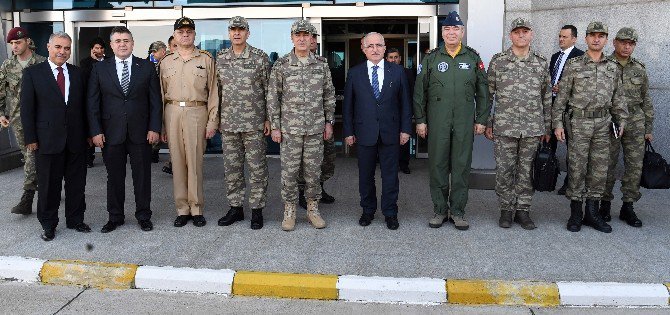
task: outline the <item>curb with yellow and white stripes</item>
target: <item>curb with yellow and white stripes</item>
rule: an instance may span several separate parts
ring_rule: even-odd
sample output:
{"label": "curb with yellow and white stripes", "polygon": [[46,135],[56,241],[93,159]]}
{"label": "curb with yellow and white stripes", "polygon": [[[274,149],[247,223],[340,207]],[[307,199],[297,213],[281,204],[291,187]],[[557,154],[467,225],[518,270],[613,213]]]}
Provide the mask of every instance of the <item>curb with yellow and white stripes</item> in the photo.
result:
{"label": "curb with yellow and white stripes", "polygon": [[551,282],[529,281],[463,280],[452,279],[369,277],[349,275],[294,274],[266,272],[144,266],[119,263],[92,262],[73,260],[44,260],[20,257],[0,257],[0,279],[58,285],[69,285],[84,286],[102,289],[139,289],[222,294],[236,296],[246,296],[390,303],[484,305],[517,305],[546,307],[565,306],[643,306],[670,307],[670,284],[595,282]]}

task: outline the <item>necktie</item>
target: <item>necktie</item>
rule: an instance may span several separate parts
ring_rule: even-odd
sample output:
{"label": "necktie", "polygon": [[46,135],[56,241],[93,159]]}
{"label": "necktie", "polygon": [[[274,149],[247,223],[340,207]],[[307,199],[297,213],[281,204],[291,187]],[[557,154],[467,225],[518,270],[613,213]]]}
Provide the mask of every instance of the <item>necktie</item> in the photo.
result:
{"label": "necktie", "polygon": [[558,79],[558,71],[564,55],[564,53],[562,50],[558,57],[552,71],[552,77],[551,75],[552,80],[552,84],[555,85],[557,83]]}
{"label": "necktie", "polygon": [[122,61],[123,65],[121,81],[121,86],[124,94],[126,95],[128,94],[129,80],[129,72],[128,65],[126,60]]}
{"label": "necktie", "polygon": [[60,65],[59,67],[57,67],[58,72],[57,77],[57,84],[64,98],[65,96],[65,79],[63,71],[63,69]]}
{"label": "necktie", "polygon": [[373,68],[372,77],[372,86],[374,95],[376,99],[379,99],[380,95],[379,85],[378,78],[377,69],[378,71],[379,66],[375,65],[371,68]]}

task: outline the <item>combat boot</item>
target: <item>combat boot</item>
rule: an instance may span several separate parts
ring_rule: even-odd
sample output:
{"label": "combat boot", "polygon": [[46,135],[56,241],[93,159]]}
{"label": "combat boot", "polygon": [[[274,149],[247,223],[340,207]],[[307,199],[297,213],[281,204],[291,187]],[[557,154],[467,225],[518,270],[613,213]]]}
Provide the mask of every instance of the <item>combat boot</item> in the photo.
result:
{"label": "combat boot", "polygon": [[324,188],[324,184],[325,183],[321,182],[321,187],[322,189],[320,202],[326,204],[331,204],[335,202],[335,198],[327,193]]}
{"label": "combat boot", "polygon": [[605,222],[610,222],[611,220],[611,201],[602,201],[600,202],[599,213],[600,215]]}
{"label": "combat boot", "polygon": [[594,199],[587,199],[585,207],[585,214],[583,222],[584,225],[590,226],[597,230],[601,232],[608,233],[612,232],[611,226],[606,223],[598,213],[598,200]]}
{"label": "combat boot", "polygon": [[635,227],[640,227],[642,226],[642,222],[638,218],[635,213],[633,209],[633,203],[631,202],[624,202],[621,208],[619,218],[624,221],[629,225]]}
{"label": "combat boot", "polygon": [[285,203],[284,216],[281,226],[282,230],[287,231],[292,231],[295,229],[296,215],[296,205],[292,203]]}
{"label": "combat boot", "polygon": [[453,215],[452,214],[451,219],[453,222],[456,229],[464,231],[469,229],[469,224],[465,219],[463,215]]}
{"label": "combat boot", "polygon": [[262,212],[263,208],[258,208],[260,209],[252,209],[252,215],[250,228],[256,230],[261,229],[263,226],[263,217]]}
{"label": "combat boot", "polygon": [[23,194],[20,201],[16,206],[11,209],[11,213],[17,214],[28,215],[32,213],[32,208],[35,192],[35,190],[24,190]]}
{"label": "combat boot", "polygon": [[449,219],[449,217],[448,213],[442,214],[436,213],[433,218],[429,221],[429,227],[434,228],[440,228],[443,224],[445,222]]}
{"label": "combat boot", "polygon": [[321,216],[318,209],[318,201],[316,200],[308,200],[307,203],[307,218],[314,228],[319,229],[325,228],[326,227],[326,223]]}
{"label": "combat boot", "polygon": [[221,226],[228,226],[238,221],[240,221],[244,220],[244,216],[243,207],[232,207],[232,205],[226,214],[226,215],[218,220],[218,225]]}
{"label": "combat boot", "polygon": [[531,219],[529,215],[529,211],[527,211],[517,210],[515,215],[514,222],[520,224],[523,229],[528,230],[532,230],[536,228],[535,224],[534,223]]}
{"label": "combat boot", "polygon": [[499,227],[504,228],[510,228],[512,223],[513,211],[501,210],[501,213],[499,221]]}
{"label": "combat boot", "polygon": [[304,188],[299,187],[299,194],[298,203],[301,208],[306,209],[307,209],[307,203],[304,192]]}
{"label": "combat boot", "polygon": [[572,200],[570,206],[571,210],[571,214],[567,224],[567,230],[573,232],[580,232],[583,220],[583,212],[582,208],[583,204],[581,201]]}

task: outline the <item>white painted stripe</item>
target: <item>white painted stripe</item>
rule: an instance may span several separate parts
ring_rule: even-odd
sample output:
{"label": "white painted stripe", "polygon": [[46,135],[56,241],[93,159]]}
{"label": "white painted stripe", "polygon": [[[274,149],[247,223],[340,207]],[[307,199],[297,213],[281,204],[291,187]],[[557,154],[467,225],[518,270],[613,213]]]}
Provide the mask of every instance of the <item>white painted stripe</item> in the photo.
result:
{"label": "white painted stripe", "polygon": [[338,278],[337,287],[339,291],[339,299],[347,301],[378,302],[389,302],[419,304],[434,304],[447,302],[446,289],[446,283],[444,279],[424,278],[400,278],[378,277],[367,277],[352,275],[343,275]]}
{"label": "white painted stripe", "polygon": [[556,282],[559,289],[560,305],[590,306],[668,306],[669,297],[668,288],[661,284],[625,283],[603,282]]}
{"label": "white painted stripe", "polygon": [[29,282],[40,282],[40,272],[45,260],[31,258],[15,257],[17,256],[6,257],[0,256],[0,279],[8,279]]}
{"label": "white painted stripe", "polygon": [[229,269],[218,270],[206,269],[180,268],[168,267],[139,266],[135,278],[135,287],[141,289],[146,289],[176,291],[226,294],[231,294],[233,280],[235,272]]}

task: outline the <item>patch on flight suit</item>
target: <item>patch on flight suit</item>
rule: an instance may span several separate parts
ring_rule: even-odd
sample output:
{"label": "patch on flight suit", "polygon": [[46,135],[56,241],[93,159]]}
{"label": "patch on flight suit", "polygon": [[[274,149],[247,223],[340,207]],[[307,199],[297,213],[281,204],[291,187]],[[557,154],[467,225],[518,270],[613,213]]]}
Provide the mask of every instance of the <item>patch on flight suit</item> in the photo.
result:
{"label": "patch on flight suit", "polygon": [[459,69],[465,70],[469,70],[470,68],[470,64],[466,63],[459,63]]}
{"label": "patch on flight suit", "polygon": [[440,62],[437,66],[438,71],[442,72],[446,72],[447,71],[449,66],[448,65],[446,62]]}

